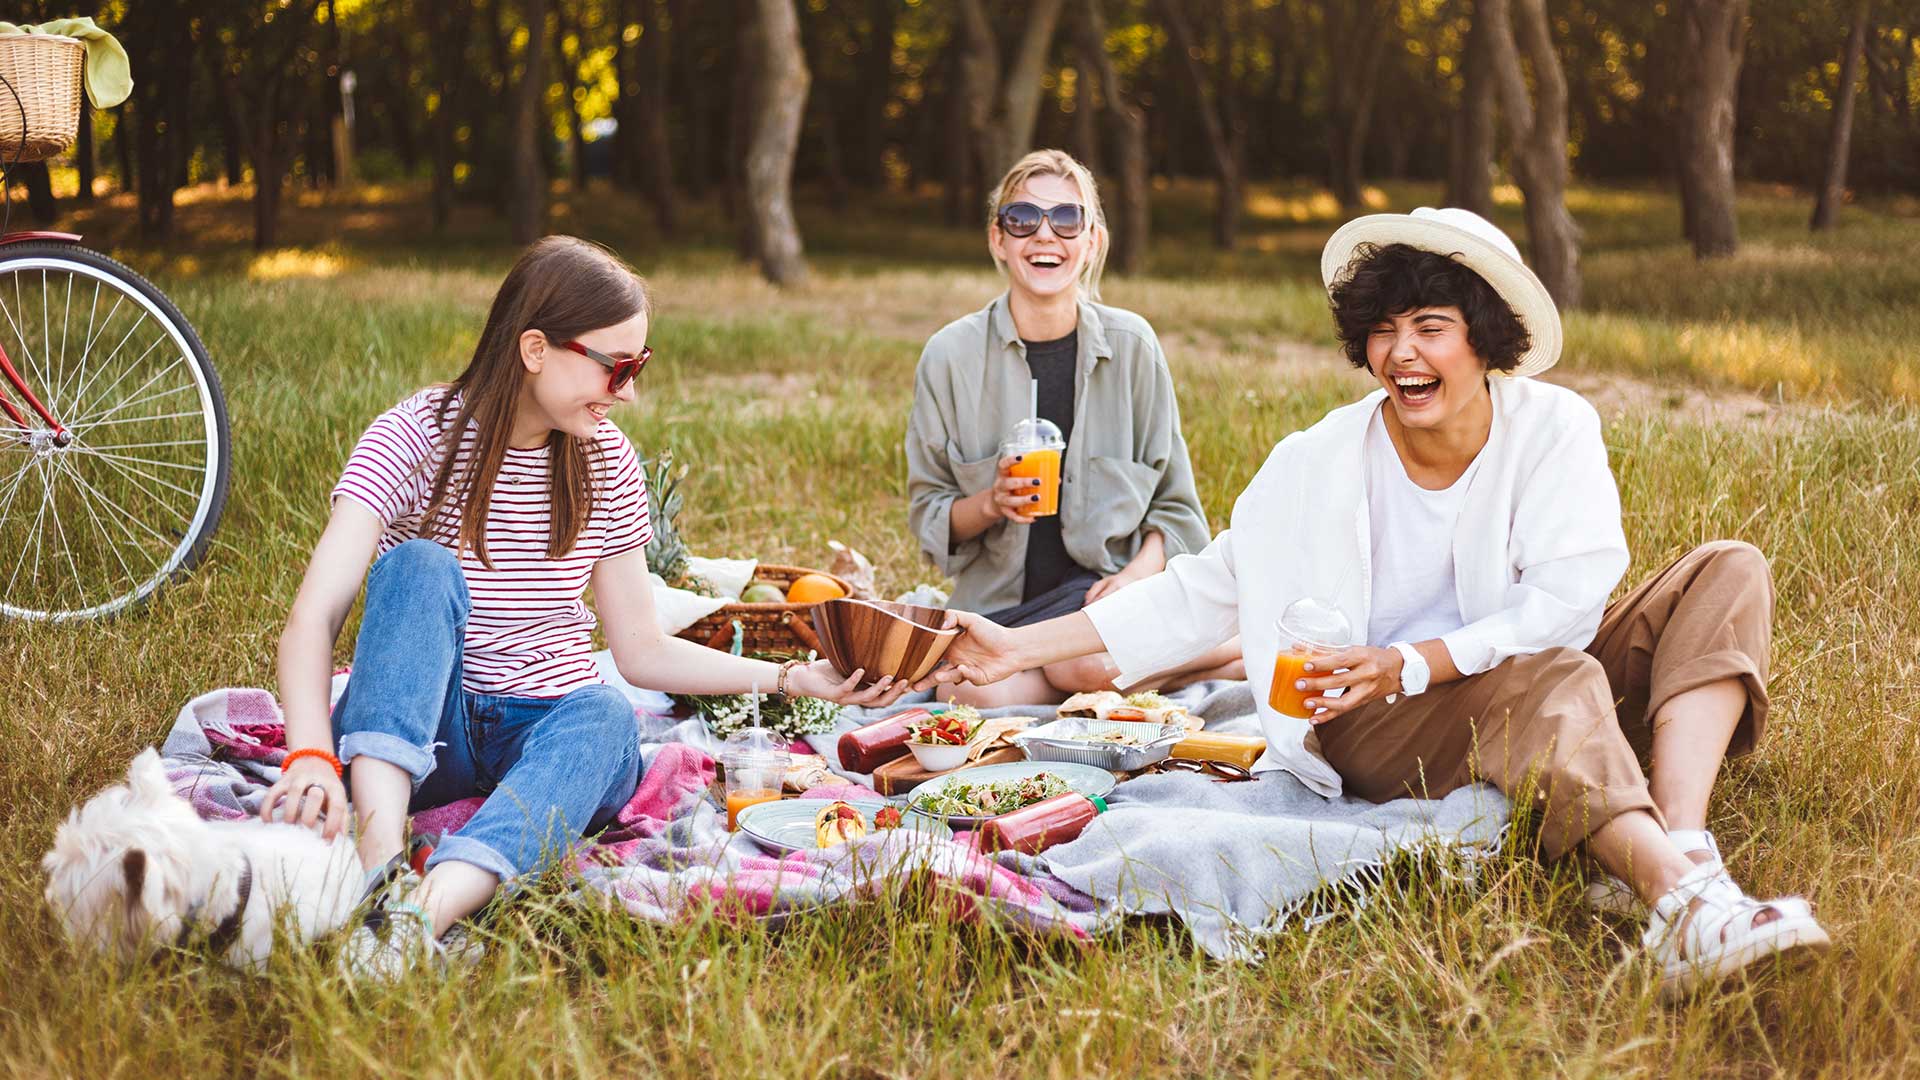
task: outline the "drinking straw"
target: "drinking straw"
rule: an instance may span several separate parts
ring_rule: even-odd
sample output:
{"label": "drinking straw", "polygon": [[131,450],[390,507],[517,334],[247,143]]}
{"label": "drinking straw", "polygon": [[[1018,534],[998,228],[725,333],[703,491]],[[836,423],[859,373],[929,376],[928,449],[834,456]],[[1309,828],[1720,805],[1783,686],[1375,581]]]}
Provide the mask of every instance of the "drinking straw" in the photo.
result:
{"label": "drinking straw", "polygon": [[761,722],[759,700],[760,696],[756,679],[751,684],[751,692],[749,698],[750,710],[752,718],[752,726],[757,729],[761,726]]}
{"label": "drinking straw", "polygon": [[1029,408],[1030,419],[1037,421],[1038,417],[1037,401],[1038,391],[1038,381],[1036,377],[1030,380],[1030,410]]}

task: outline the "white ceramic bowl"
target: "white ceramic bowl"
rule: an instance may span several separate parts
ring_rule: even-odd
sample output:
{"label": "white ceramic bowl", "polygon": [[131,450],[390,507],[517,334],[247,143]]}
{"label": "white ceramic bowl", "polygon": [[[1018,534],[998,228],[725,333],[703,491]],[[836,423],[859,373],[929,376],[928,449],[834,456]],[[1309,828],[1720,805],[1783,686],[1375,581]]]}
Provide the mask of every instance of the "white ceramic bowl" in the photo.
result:
{"label": "white ceramic bowl", "polygon": [[931,772],[942,772],[956,768],[965,763],[972,746],[972,742],[962,745],[930,744],[911,742],[907,744],[922,769]]}

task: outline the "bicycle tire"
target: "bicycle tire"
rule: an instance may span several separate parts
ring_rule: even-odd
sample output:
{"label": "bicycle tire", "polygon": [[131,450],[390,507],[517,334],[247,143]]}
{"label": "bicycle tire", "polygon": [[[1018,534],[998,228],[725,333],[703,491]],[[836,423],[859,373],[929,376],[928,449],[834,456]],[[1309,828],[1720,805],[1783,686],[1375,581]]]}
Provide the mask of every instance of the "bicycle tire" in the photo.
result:
{"label": "bicycle tire", "polygon": [[[155,320],[189,366],[200,395],[200,413],[209,458],[192,519],[180,533],[179,540],[151,575],[132,575],[132,587],[82,607],[35,607],[28,596],[18,596],[11,580],[1,580],[0,616],[56,623],[111,617],[139,608],[170,584],[194,571],[204,560],[225,513],[232,466],[232,437],[227,412],[227,397],[200,335],[172,299],[126,264],[75,244],[36,241],[0,247],[0,283],[12,278],[17,289],[21,273],[58,270],[115,287]],[[11,395],[14,387],[0,379],[0,391]],[[65,324],[61,329],[61,353],[65,351]],[[42,272],[42,292],[48,291],[48,280]],[[0,320],[0,333],[9,328]],[[9,520],[0,516],[0,528]],[[38,549],[34,568],[38,574]]]}

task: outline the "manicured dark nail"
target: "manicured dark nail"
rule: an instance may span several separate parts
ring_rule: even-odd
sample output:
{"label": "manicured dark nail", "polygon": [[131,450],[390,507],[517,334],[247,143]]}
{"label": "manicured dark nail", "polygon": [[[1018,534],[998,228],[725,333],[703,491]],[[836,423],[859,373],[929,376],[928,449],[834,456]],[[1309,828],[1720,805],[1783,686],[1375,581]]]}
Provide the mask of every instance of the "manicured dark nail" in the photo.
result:
{"label": "manicured dark nail", "polygon": [[1042,481],[1038,478],[1033,478],[1031,486],[1040,486]]}
{"label": "manicured dark nail", "polygon": [[1037,502],[1039,497],[1036,493],[1035,495],[1030,496],[1030,502]]}

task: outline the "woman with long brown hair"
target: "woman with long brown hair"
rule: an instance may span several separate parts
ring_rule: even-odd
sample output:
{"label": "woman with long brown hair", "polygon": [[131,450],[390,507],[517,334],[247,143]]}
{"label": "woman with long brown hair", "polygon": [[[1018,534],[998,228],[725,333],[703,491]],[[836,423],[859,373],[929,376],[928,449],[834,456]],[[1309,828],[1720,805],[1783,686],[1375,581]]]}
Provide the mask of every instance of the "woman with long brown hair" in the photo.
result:
{"label": "woman with long brown hair", "polygon": [[[350,456],[279,645],[279,683],[290,752],[261,817],[295,820],[335,837],[346,827],[350,785],[360,857],[377,907],[341,954],[351,974],[385,980],[446,954],[439,938],[508,883],[546,866],[579,837],[608,823],[632,795],[641,768],[634,711],[622,693],[602,681],[592,659],[592,630],[600,624],[621,676],[636,685],[697,694],[742,693],[752,687],[861,705],[886,705],[904,689],[884,683],[864,692],[827,662],[774,664],[736,657],[664,635],[656,622],[644,552],[651,533],[642,471],[635,450],[607,413],[635,397],[634,378],[647,362],[652,299],[642,278],[608,251],[575,238],[541,239],[519,258],[500,287],[469,365],[452,383],[425,388],[374,420]],[[477,795],[486,800],[468,823],[442,839],[420,877],[407,868],[407,813]],[[348,685],[329,715],[330,655],[364,577],[367,595]]]}

